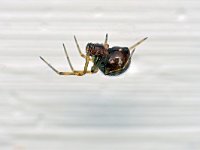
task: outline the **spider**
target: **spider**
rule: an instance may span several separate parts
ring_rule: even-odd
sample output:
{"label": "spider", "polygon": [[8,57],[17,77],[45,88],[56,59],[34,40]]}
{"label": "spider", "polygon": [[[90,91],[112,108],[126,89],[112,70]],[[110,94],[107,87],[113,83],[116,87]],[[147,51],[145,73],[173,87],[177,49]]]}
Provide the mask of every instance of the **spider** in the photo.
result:
{"label": "spider", "polygon": [[[75,42],[80,55],[82,57],[85,59],[85,64],[83,70],[78,71],[74,69],[72,65],[68,54],[65,45],[63,44],[64,51],[71,70],[70,72],[61,72],[56,69],[42,57],[40,56],[41,59],[54,71],[59,75],[71,75],[82,76],[86,74],[93,74],[98,72],[98,70],[102,70],[100,71],[105,75],[114,76],[119,75],[123,73],[127,70],[130,65],[131,61],[131,58],[135,50],[136,46],[137,46],[147,39],[147,37],[141,40],[128,48],[129,47],[121,47],[117,46],[110,48],[109,49],[108,38],[108,34],[106,34],[104,44],[94,43],[88,43],[86,47],[86,54],[82,53],[79,45],[75,35],[74,38]],[[88,70],[89,61],[90,62],[94,63],[90,70]]]}

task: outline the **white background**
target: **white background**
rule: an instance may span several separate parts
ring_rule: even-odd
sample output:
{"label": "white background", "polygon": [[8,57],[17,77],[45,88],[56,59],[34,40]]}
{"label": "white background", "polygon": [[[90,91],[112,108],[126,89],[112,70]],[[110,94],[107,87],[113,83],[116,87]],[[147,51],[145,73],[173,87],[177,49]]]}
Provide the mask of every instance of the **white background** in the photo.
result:
{"label": "white background", "polygon": [[[196,0],[124,0],[120,1],[112,0],[103,1],[98,0],[0,0],[0,150],[124,150],[200,150],[200,87],[199,80],[200,72],[199,67],[200,61],[199,57],[200,35],[200,1]],[[94,75],[86,75],[82,77],[70,76],[58,76],[39,59],[40,54],[58,69],[64,71],[70,70],[65,58],[62,45],[64,41],[75,69],[83,69],[84,61],[79,55],[72,36],[76,35],[83,51],[88,41],[103,43],[106,33],[109,33],[109,46],[130,46],[142,38],[148,36],[148,40],[139,45],[133,57],[132,63],[128,71],[119,77],[106,77],[100,72]]]}

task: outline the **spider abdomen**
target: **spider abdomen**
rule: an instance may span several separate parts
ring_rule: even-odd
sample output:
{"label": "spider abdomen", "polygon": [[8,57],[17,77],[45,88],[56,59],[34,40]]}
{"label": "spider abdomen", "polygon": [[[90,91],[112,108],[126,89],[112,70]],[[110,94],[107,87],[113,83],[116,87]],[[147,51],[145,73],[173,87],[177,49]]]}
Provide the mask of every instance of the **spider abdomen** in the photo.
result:
{"label": "spider abdomen", "polygon": [[128,69],[130,62],[130,58],[129,60],[130,54],[130,52],[128,48],[126,47],[113,47],[108,49],[108,55],[106,57],[96,56],[96,58],[94,62],[102,72],[106,75],[118,75],[124,72]]}

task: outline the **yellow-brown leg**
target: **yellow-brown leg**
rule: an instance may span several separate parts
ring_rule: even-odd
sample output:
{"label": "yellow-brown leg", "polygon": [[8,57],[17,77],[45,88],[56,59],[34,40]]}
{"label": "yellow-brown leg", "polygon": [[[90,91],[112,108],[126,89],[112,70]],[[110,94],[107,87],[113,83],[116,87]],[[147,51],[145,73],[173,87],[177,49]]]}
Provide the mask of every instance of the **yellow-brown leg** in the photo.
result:
{"label": "yellow-brown leg", "polygon": [[108,35],[107,33],[105,39],[104,44],[104,48],[107,49],[109,48],[108,39]]}
{"label": "yellow-brown leg", "polygon": [[87,56],[86,58],[86,62],[85,63],[84,70],[82,71],[73,70],[72,72],[61,72],[56,69],[42,57],[40,55],[41,60],[45,62],[53,71],[60,75],[74,75],[81,76],[87,73],[90,74],[95,73],[97,72],[87,71],[87,70],[89,62],[89,60]]}
{"label": "yellow-brown leg", "polygon": [[[85,58],[86,60],[86,55],[82,53],[82,52],[79,45],[75,35],[74,34],[74,39],[78,50],[81,57]],[[92,61],[91,57],[90,59],[89,57],[89,61]]]}
{"label": "yellow-brown leg", "polygon": [[75,75],[80,76],[85,75],[83,74],[89,73],[93,73],[90,71],[88,72],[87,70],[89,63],[89,58],[90,60],[89,56],[86,55],[86,60],[83,71],[74,71]]}
{"label": "yellow-brown leg", "polygon": [[75,35],[74,34],[74,39],[78,50],[81,57],[86,58],[86,57],[87,56],[82,53],[79,45]]}
{"label": "yellow-brown leg", "polygon": [[129,48],[130,52],[132,50],[137,46],[143,42],[147,39],[147,37],[143,39],[136,43],[130,47]]}
{"label": "yellow-brown leg", "polygon": [[105,40],[104,44],[107,44],[108,40],[108,34],[106,34]]}
{"label": "yellow-brown leg", "polygon": [[73,72],[74,72],[74,69],[72,65],[68,54],[65,46],[63,42],[63,46],[66,57],[70,67]]}

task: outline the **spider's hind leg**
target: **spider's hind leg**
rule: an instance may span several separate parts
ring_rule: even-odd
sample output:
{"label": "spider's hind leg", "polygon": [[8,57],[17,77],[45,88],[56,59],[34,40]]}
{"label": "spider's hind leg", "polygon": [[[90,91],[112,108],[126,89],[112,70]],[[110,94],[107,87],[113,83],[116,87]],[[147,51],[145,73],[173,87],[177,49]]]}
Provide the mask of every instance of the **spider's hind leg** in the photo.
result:
{"label": "spider's hind leg", "polygon": [[129,51],[136,50],[134,49],[148,38],[147,36],[146,38],[144,38],[133,45],[129,47]]}

